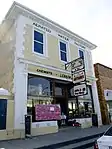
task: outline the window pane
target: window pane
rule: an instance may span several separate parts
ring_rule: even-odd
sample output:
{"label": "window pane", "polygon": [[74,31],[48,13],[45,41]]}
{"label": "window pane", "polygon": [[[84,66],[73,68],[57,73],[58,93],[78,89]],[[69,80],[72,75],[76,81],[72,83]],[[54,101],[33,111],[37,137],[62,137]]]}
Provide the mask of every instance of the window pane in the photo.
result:
{"label": "window pane", "polygon": [[39,53],[42,54],[43,54],[43,44],[39,43],[34,41],[34,51]]}
{"label": "window pane", "polygon": [[60,43],[60,49],[61,51],[65,51],[66,53],[66,44],[61,42]]}
{"label": "window pane", "polygon": [[65,52],[61,52],[61,60],[66,61],[67,61],[67,56]]}
{"label": "window pane", "polygon": [[58,87],[55,87],[55,95],[57,95],[62,96],[63,94],[62,88]]}
{"label": "window pane", "polygon": [[39,41],[39,42],[43,43],[43,34],[36,31],[34,31],[34,40]]}
{"label": "window pane", "polygon": [[81,50],[79,50],[79,54],[80,58],[84,58],[84,52]]}
{"label": "window pane", "polygon": [[28,95],[33,96],[48,96],[52,95],[52,82],[48,79],[35,76],[29,76],[28,81]]}

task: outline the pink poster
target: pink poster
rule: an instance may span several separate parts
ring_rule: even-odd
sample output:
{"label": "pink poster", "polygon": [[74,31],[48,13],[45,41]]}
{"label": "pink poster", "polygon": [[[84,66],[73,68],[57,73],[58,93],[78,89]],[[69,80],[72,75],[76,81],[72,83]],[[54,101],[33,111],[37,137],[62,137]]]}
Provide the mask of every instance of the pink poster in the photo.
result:
{"label": "pink poster", "polygon": [[39,104],[35,106],[35,116],[36,120],[60,120],[61,118],[61,110],[59,105],[53,105],[55,104],[51,105],[53,104],[49,105],[45,105]]}

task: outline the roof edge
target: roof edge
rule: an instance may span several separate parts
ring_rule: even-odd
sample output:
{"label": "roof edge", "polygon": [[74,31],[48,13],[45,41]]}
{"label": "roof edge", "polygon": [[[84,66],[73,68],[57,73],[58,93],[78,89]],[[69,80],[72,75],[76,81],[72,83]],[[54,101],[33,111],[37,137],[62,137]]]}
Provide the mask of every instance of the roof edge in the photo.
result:
{"label": "roof edge", "polygon": [[97,46],[84,38],[75,33],[68,29],[53,21],[47,18],[33,10],[15,1],[14,1],[6,14],[4,20],[3,21],[8,18],[15,7],[16,6],[26,10],[34,14],[35,15],[36,15],[42,18],[43,19],[44,19],[50,23],[51,23],[60,28],[61,28],[67,32],[68,32],[77,38],[78,38],[83,41],[90,45],[91,45],[92,48],[90,49],[92,50],[96,48]]}
{"label": "roof edge", "polygon": [[100,63],[95,63],[94,66],[98,66],[99,65],[105,67],[103,68],[111,69],[112,71],[112,68]]}

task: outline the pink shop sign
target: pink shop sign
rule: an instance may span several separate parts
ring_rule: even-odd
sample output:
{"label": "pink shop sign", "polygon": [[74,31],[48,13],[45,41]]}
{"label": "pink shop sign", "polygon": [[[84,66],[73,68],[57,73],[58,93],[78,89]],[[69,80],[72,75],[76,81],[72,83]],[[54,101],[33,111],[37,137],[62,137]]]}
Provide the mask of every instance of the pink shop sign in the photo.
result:
{"label": "pink shop sign", "polygon": [[47,105],[37,104],[35,107],[35,116],[36,120],[60,120],[61,118],[61,111],[60,106],[55,104],[56,105],[52,104],[54,105],[50,104],[52,105]]}

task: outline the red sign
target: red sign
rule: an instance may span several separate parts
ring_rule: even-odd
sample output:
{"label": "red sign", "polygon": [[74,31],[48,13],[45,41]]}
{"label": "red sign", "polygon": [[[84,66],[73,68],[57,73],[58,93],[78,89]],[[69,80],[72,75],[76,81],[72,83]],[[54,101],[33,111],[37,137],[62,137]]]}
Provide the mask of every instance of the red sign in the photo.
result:
{"label": "red sign", "polygon": [[51,105],[53,104],[49,105],[43,105],[39,104],[35,106],[35,116],[36,120],[60,120],[61,118],[61,110],[59,105],[53,105],[55,104]]}

